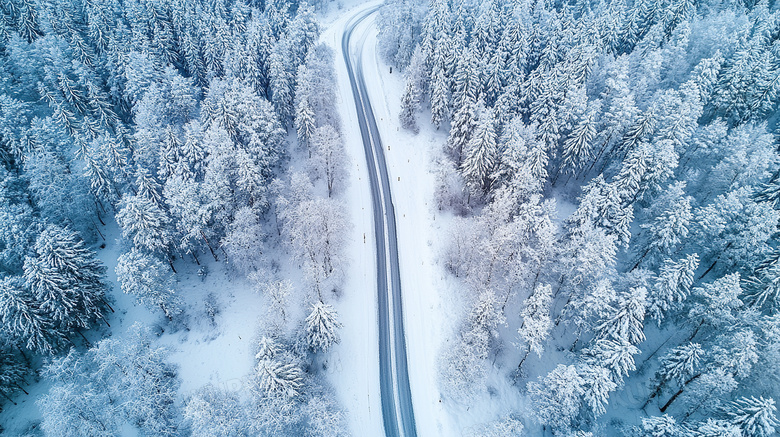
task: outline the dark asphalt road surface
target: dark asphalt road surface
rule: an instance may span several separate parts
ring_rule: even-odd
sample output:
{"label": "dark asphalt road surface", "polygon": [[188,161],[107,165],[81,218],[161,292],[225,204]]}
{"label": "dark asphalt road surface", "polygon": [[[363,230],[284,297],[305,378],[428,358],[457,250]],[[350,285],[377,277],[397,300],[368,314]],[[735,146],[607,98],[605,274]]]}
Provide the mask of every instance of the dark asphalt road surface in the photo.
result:
{"label": "dark asphalt road surface", "polygon": [[398,256],[395,215],[383,147],[365,84],[362,65],[362,49],[366,38],[357,41],[355,60],[350,53],[350,45],[354,30],[365,19],[378,11],[377,7],[356,15],[348,23],[342,38],[342,48],[357,111],[358,119],[369,175],[376,242],[376,247],[380,383],[382,413],[386,437],[417,437],[409,380],[401,294],[401,286]]}

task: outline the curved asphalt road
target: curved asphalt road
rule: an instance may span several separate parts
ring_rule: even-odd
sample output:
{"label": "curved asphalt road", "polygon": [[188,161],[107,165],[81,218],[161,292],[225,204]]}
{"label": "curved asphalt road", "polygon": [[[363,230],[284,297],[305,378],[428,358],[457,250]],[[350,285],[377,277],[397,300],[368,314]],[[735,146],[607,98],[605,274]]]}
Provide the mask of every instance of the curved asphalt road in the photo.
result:
{"label": "curved asphalt road", "polygon": [[376,245],[379,340],[380,389],[384,429],[386,437],[417,437],[409,382],[403,320],[395,216],[389,181],[381,140],[365,85],[362,66],[362,50],[364,39],[359,42],[356,58],[356,62],[352,62],[349,49],[352,35],[357,25],[377,11],[378,7],[361,13],[349,20],[342,38],[342,49],[356,106],[360,130],[365,152],[372,196],[372,204]]}

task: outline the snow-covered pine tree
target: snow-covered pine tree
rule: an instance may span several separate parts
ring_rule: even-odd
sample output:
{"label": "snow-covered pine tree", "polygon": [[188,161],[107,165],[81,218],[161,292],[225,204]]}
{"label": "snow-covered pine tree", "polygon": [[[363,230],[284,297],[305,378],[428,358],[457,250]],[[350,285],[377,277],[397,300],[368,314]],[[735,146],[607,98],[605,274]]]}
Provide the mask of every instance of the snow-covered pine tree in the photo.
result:
{"label": "snow-covered pine tree", "polygon": [[690,430],[678,424],[674,417],[665,414],[661,416],[653,416],[642,419],[642,423],[641,430],[637,430],[642,437],[655,437],[659,436],[680,437],[688,434]]}
{"label": "snow-covered pine tree", "polygon": [[254,357],[259,360],[264,360],[271,359],[275,358],[281,349],[280,345],[273,338],[263,335],[258,343],[258,351]]}
{"label": "snow-covered pine tree", "polygon": [[258,387],[263,395],[270,397],[281,397],[287,399],[292,398],[298,395],[303,387],[303,373],[297,366],[291,363],[283,363],[272,358],[268,359],[261,359],[256,366],[256,374]]}
{"label": "snow-covered pine tree", "polygon": [[160,308],[168,319],[172,319],[183,311],[180,300],[175,291],[175,281],[170,267],[155,256],[135,248],[120,256],[116,268],[117,278],[124,293],[135,295],[138,301],[150,308]]}
{"label": "snow-covered pine tree", "polygon": [[37,353],[48,354],[58,350],[62,338],[60,332],[54,328],[55,323],[51,316],[40,309],[39,304],[25,287],[21,277],[8,276],[0,280],[0,318],[3,328],[3,336],[18,347],[22,347]]}
{"label": "snow-covered pine tree", "polygon": [[638,116],[636,121],[626,130],[622,137],[617,151],[621,153],[622,159],[642,143],[649,141],[656,128],[657,122],[655,108],[650,108]]}
{"label": "snow-covered pine tree", "polygon": [[319,301],[312,304],[310,313],[306,318],[306,341],[309,346],[315,353],[320,352],[326,352],[332,345],[340,342],[340,337],[338,331],[343,325],[338,321],[338,316],[334,308],[330,305]]}
{"label": "snow-covered pine tree", "polygon": [[[29,204],[12,202],[7,199],[0,198],[0,232],[0,270],[8,275],[14,275],[21,271],[23,267],[25,256],[29,253],[29,249],[34,246],[35,240],[40,229],[40,225],[34,217],[33,210]],[[17,178],[8,178],[3,181],[6,189],[5,193],[8,198],[14,197],[11,193],[15,190],[11,188],[15,183]]]}
{"label": "snow-covered pine tree", "polygon": [[588,163],[596,134],[597,130],[597,115],[599,111],[598,105],[592,105],[592,108],[580,119],[564,142],[563,146],[561,167],[567,172],[571,174],[575,174]]}
{"label": "snow-covered pine tree", "polygon": [[705,352],[698,343],[688,343],[688,344],[674,348],[661,358],[661,367],[657,374],[659,381],[659,388],[664,384],[673,381],[682,387],[698,370]]}
{"label": "snow-covered pine tree", "polygon": [[689,292],[694,280],[694,274],[699,264],[698,255],[692,254],[676,262],[672,260],[668,259],[663,263],[653,288],[653,292],[649,298],[649,302],[647,310],[650,316],[657,320],[660,324],[666,313],[672,306],[685,300]]}
{"label": "snow-covered pine tree", "polygon": [[122,229],[123,237],[129,240],[135,246],[151,252],[166,253],[169,248],[170,240],[170,219],[165,211],[151,199],[139,193],[138,195],[127,195],[122,198],[119,212],[116,217],[118,222]]}
{"label": "snow-covered pine tree", "polygon": [[105,276],[105,267],[97,260],[94,252],[89,249],[75,232],[59,226],[50,224],[39,234],[34,247],[36,256],[25,258],[24,271],[25,286],[32,292],[42,311],[51,318],[51,322],[57,325],[61,332],[67,332],[73,329],[89,327],[96,319],[101,318],[104,306],[104,294],[106,289]]}
{"label": "snow-covered pine tree", "polygon": [[462,166],[462,172],[474,191],[478,191],[485,195],[489,193],[492,185],[492,175],[498,162],[498,152],[495,129],[495,123],[492,110],[481,108],[476,128],[466,146]]}
{"label": "snow-covered pine tree", "polygon": [[[302,97],[302,93],[300,92],[295,94],[298,101],[296,105],[295,118],[295,126],[299,143],[300,144],[305,147],[309,145],[315,128],[315,113],[308,100]],[[299,76],[301,76],[301,72],[299,69]]]}
{"label": "snow-covered pine tree", "polygon": [[664,257],[669,256],[680,247],[687,238],[692,225],[693,215],[691,204],[693,198],[685,193],[686,182],[678,182],[669,185],[668,189],[654,200],[654,204],[649,210],[648,223],[640,223],[640,228],[645,229],[642,236],[645,241],[644,248],[632,270],[642,265],[653,267]]}
{"label": "snow-covered pine tree", "polygon": [[695,426],[697,431],[697,437],[740,437],[742,434],[740,428],[723,419],[716,419],[708,418],[706,421],[697,423]]}
{"label": "snow-covered pine tree", "polygon": [[529,352],[534,351],[540,358],[544,348],[543,344],[546,340],[552,327],[552,322],[550,314],[552,299],[552,287],[548,284],[539,284],[529,298],[525,301],[525,306],[520,314],[523,321],[518,331],[521,338],[527,345],[527,349],[525,354],[518,367],[521,367],[527,357]]}
{"label": "snow-covered pine tree", "polygon": [[559,269],[564,276],[564,280],[576,287],[583,286],[600,279],[615,265],[615,259],[617,252],[616,237],[608,233],[602,228],[594,225],[587,219],[582,224],[572,228],[570,240],[566,242],[562,250]]}
{"label": "snow-covered pine tree", "polygon": [[756,202],[749,187],[744,187],[716,197],[713,202],[696,210],[694,214],[698,226],[694,228],[694,235],[702,248],[698,252],[706,269],[697,280],[714,271],[719,274],[722,270],[734,269],[739,272],[749,266],[758,264],[771,250],[768,245],[769,237],[774,232],[780,213],[764,202]]}
{"label": "snow-covered pine tree", "polygon": [[29,120],[30,108],[28,104],[4,93],[0,98],[0,142],[4,147],[0,154],[8,166],[15,166],[24,161],[24,156],[32,151],[29,149],[30,143],[25,131],[25,127],[29,125]]}
{"label": "snow-covered pine tree", "polygon": [[4,348],[0,350],[0,394],[6,399],[11,399],[10,396],[20,390],[26,392],[23,387],[26,383],[25,378],[30,372],[29,366],[16,354]]}
{"label": "snow-covered pine tree", "polygon": [[602,366],[610,370],[611,378],[617,385],[622,385],[623,379],[636,369],[634,357],[640,352],[637,347],[624,338],[617,339],[607,338],[598,338],[584,352],[586,363],[592,366]]}
{"label": "snow-covered pine tree", "polygon": [[598,336],[601,338],[610,338],[620,342],[625,341],[631,344],[636,345],[645,340],[645,335],[643,329],[643,324],[646,308],[647,290],[643,287],[633,287],[621,296],[620,295],[617,303],[610,312],[605,319],[600,322],[597,327]]}
{"label": "snow-covered pine tree", "polygon": [[504,53],[501,46],[499,45],[493,55],[483,67],[483,83],[482,87],[486,102],[489,106],[493,106],[503,91],[504,87],[506,70],[505,66],[506,58],[506,53]]}
{"label": "snow-covered pine tree", "polygon": [[771,309],[780,307],[780,266],[776,261],[772,263],[772,256],[770,259],[761,264],[753,275],[746,280],[746,287],[748,296],[746,301],[757,308],[769,308]]}
{"label": "snow-covered pine tree", "polygon": [[575,366],[560,364],[544,377],[540,376],[538,382],[532,381],[528,383],[528,391],[534,406],[536,414],[541,423],[551,426],[557,432],[566,432],[570,430],[572,423],[580,409],[584,392],[583,386],[584,382]]}
{"label": "snow-covered pine tree", "polygon": [[420,105],[420,91],[417,87],[416,82],[410,78],[407,78],[405,87],[401,102],[401,110],[399,114],[399,118],[402,128],[410,130],[416,134],[419,130],[416,119],[416,113],[418,112]]}
{"label": "snow-covered pine tree", "polygon": [[780,427],[780,422],[776,416],[777,409],[772,398],[757,397],[752,396],[750,397],[742,397],[733,403],[727,410],[731,423],[739,427],[744,435],[760,437],[765,437],[773,435],[778,427]]}
{"label": "snow-covered pine tree", "polygon": [[447,78],[444,73],[444,67],[437,64],[434,65],[431,80],[431,94],[430,98],[431,108],[431,122],[437,129],[449,118],[449,102]]}
{"label": "snow-covered pine tree", "polygon": [[738,310],[744,305],[740,298],[743,292],[739,273],[732,273],[709,283],[705,283],[693,289],[691,298],[693,301],[688,316],[695,329],[690,338],[694,338],[701,328],[718,330],[727,326],[732,326],[738,322]]}
{"label": "snow-covered pine tree", "polygon": [[272,102],[276,111],[283,125],[287,125],[293,116],[294,86],[294,72],[291,65],[291,50],[287,41],[283,39],[274,46],[269,61],[269,88]]}
{"label": "snow-covered pine tree", "polygon": [[617,385],[613,379],[612,372],[608,369],[599,364],[591,365],[587,364],[583,364],[578,370],[583,383],[583,399],[589,408],[595,418],[605,413],[610,393],[616,389]]}
{"label": "snow-covered pine tree", "polygon": [[476,102],[479,97],[481,88],[478,67],[477,69],[478,62],[473,53],[469,48],[460,54],[453,79],[452,108],[461,108],[468,102]]}
{"label": "snow-covered pine tree", "polygon": [[467,146],[473,134],[477,121],[477,105],[476,101],[469,98],[465,98],[462,105],[456,105],[457,110],[453,116],[447,144],[447,150],[457,166],[462,164]]}

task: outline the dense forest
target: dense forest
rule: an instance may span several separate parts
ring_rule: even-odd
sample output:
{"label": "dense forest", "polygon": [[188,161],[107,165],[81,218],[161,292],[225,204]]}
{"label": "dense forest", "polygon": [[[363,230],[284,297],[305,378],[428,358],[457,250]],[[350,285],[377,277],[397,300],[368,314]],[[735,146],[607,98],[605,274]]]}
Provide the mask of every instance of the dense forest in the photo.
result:
{"label": "dense forest", "polygon": [[[38,402],[44,419],[33,435],[118,435],[129,425],[144,435],[291,435],[336,436],[346,433],[342,414],[325,381],[317,374],[317,355],[339,341],[337,313],[329,303],[340,284],[345,266],[341,248],[348,223],[339,197],[346,171],[340,120],[334,107],[335,79],[332,49],[317,44],[320,28],[314,13],[327,5],[317,2],[218,0],[165,0],[61,1],[11,0],[0,3],[0,322],[0,403],[11,403],[31,383],[45,379],[51,388]],[[188,330],[190,319],[182,304],[188,299],[178,288],[177,267],[199,265],[199,275],[206,277],[213,263],[223,263],[234,276],[246,279],[271,301],[256,349],[256,369],[241,393],[207,386],[179,402],[177,368],[167,360],[171,350],[153,341],[161,330]],[[134,324],[122,341],[104,338],[114,311],[106,269],[95,253],[111,238],[121,238],[123,250],[115,265],[118,287],[161,317],[157,328]],[[266,252],[278,246],[300,269],[304,291],[278,276]],[[304,313],[290,310],[292,298],[305,302]],[[211,301],[205,303],[212,318],[220,309]]]}
{"label": "dense forest", "polygon": [[406,77],[399,117],[402,125],[416,133],[427,122],[448,134],[435,188],[439,209],[457,216],[440,255],[443,263],[458,283],[465,310],[458,315],[460,328],[442,352],[439,384],[445,401],[469,408],[498,393],[494,374],[520,393],[529,408],[512,412],[483,430],[481,435],[540,434],[543,429],[556,435],[727,436],[771,436],[779,429],[775,401],[780,395],[780,306],[778,234],[780,171],[777,122],[780,85],[780,10],[776,2],[660,0],[565,1],[433,0],[427,5],[412,1],[392,0],[380,11],[380,51],[385,60],[404,69]]}
{"label": "dense forest", "polygon": [[[438,360],[439,403],[453,416],[501,400],[506,407],[467,431],[476,436],[524,435],[772,436],[780,430],[776,401],[780,396],[780,110],[780,5],[773,0],[570,0],[387,0],[378,11],[379,55],[405,74],[397,122],[411,133],[438,132],[440,151],[434,155],[435,186],[428,186],[447,233],[430,237],[458,311],[440,316],[457,327],[441,343]],[[327,0],[3,0],[0,11],[0,409],[32,396],[42,416],[25,431],[29,435],[348,436],[347,417],[324,373],[343,326],[335,309],[349,275],[347,186],[349,162],[339,110],[334,50],[321,42],[317,14],[329,8]],[[159,340],[163,335],[221,321],[224,296],[210,294],[196,303],[182,282],[222,274],[264,299],[250,327],[252,369],[237,391],[209,383],[184,394],[173,348]],[[117,296],[129,296],[157,322],[123,322]],[[104,248],[117,240],[120,253],[106,260]]]}

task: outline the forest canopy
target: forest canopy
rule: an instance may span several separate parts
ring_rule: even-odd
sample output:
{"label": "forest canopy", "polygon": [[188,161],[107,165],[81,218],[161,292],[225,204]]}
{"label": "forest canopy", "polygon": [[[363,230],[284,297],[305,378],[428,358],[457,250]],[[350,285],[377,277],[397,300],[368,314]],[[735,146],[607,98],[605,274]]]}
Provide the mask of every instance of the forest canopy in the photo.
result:
{"label": "forest canopy", "polygon": [[497,390],[487,376],[497,373],[519,387],[535,418],[524,423],[550,428],[555,435],[610,435],[774,435],[778,426],[775,401],[780,396],[777,325],[780,297],[777,278],[780,163],[777,128],[780,87],[780,13],[777,2],[650,0],[589,2],[432,0],[427,3],[393,0],[381,10],[379,48],[386,61],[404,69],[406,77],[399,117],[401,125],[415,133],[424,119],[447,136],[435,195],[440,209],[458,215],[441,257],[458,282],[464,307],[454,345],[442,353],[440,385],[444,394],[466,409]]}

